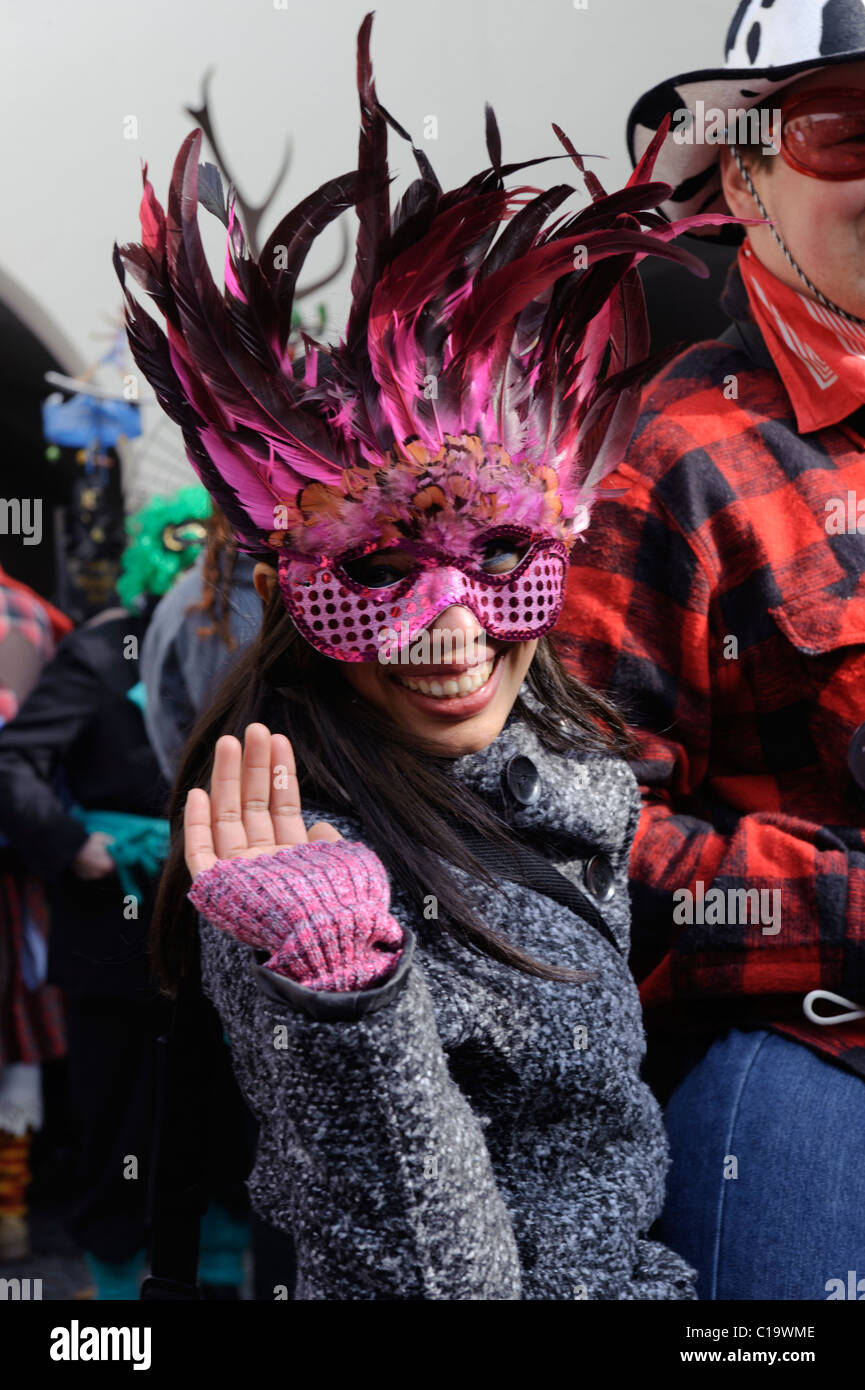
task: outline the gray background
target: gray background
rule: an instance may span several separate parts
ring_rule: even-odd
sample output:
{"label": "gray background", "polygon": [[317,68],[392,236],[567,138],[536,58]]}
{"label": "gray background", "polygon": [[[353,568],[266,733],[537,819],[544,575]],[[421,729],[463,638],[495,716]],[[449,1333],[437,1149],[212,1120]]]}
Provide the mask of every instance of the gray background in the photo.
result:
{"label": "gray background", "polygon": [[[141,160],[147,160],[157,194],[164,203],[173,158],[191,123],[181,107],[198,103],[202,73],[213,64],[212,101],[227,154],[248,197],[262,197],[276,169],[286,133],[294,137],[294,160],[267,225],[326,178],[351,168],[356,154],[355,35],[368,4],[359,0],[64,0],[3,0],[0,63],[0,171],[3,213],[0,228],[0,269],[36,298],[88,363],[106,348],[97,336],[121,305],[110,257],[113,240],[136,239]],[[622,183],[630,171],[624,136],[626,115],[638,94],[675,73],[721,62],[733,0],[379,0],[373,31],[373,58],[380,98],[425,148],[446,188],[484,165],[483,104],[487,98],[497,111],[506,160],[558,151],[549,123],[557,120],[581,151],[602,156],[589,164],[610,189]],[[307,276],[327,270],[338,250],[338,234],[332,228],[308,262]],[[325,295],[333,328],[345,321],[349,272]],[[391,137],[396,197],[414,168],[408,147]],[[203,216],[214,266],[222,259],[218,223]],[[439,139],[423,141],[424,119],[435,115]],[[137,117],[138,139],[124,139],[124,119]],[[543,166],[534,176],[543,183],[553,180]]]}

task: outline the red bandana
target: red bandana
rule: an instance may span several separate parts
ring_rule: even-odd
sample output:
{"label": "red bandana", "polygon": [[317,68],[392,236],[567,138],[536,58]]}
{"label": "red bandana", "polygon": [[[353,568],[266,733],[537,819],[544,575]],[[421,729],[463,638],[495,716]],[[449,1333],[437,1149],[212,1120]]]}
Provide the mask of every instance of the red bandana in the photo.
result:
{"label": "red bandana", "polygon": [[749,298],[750,307],[792,403],[799,432],[803,434],[835,424],[865,404],[865,328],[847,322],[844,318],[781,282],[760,263],[746,240],[739,251],[738,263]]}

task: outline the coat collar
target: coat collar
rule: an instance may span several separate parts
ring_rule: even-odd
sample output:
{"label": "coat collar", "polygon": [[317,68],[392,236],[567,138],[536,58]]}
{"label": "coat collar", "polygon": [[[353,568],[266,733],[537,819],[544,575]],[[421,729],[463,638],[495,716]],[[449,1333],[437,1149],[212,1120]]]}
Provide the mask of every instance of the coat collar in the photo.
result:
{"label": "coat collar", "polygon": [[[629,850],[639,815],[640,799],[636,781],[627,763],[615,756],[559,752],[546,747],[517,707],[496,739],[484,749],[453,761],[450,774],[463,785],[479,794],[509,825],[536,840],[540,847],[568,858],[581,858],[584,851],[604,852],[612,856]],[[526,795],[526,786],[535,788],[527,805],[512,792],[515,786]],[[535,699],[524,684],[520,697],[528,705]]]}

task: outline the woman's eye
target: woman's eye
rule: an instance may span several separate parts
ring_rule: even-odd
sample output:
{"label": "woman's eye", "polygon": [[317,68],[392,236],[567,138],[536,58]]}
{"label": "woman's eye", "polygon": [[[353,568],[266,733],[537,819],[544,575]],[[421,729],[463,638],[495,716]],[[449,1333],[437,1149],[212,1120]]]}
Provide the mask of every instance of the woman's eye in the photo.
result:
{"label": "woman's eye", "polygon": [[527,552],[528,544],[521,544],[511,539],[504,538],[488,542],[483,548],[481,565],[485,572],[495,575],[506,573],[516,568]]}
{"label": "woman's eye", "polygon": [[395,553],[374,553],[346,563],[343,567],[347,575],[356,582],[370,588],[389,587],[401,581],[412,567],[411,556]]}

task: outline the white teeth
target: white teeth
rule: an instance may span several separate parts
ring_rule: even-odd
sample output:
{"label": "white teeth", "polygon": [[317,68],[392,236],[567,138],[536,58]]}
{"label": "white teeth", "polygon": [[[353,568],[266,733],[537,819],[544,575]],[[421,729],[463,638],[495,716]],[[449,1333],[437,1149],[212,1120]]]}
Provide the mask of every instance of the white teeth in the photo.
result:
{"label": "white teeth", "polygon": [[494,664],[494,660],[490,660],[457,677],[450,677],[442,681],[418,677],[401,676],[397,678],[401,684],[412,690],[434,698],[446,699],[467,695],[482,687],[489,680]]}

